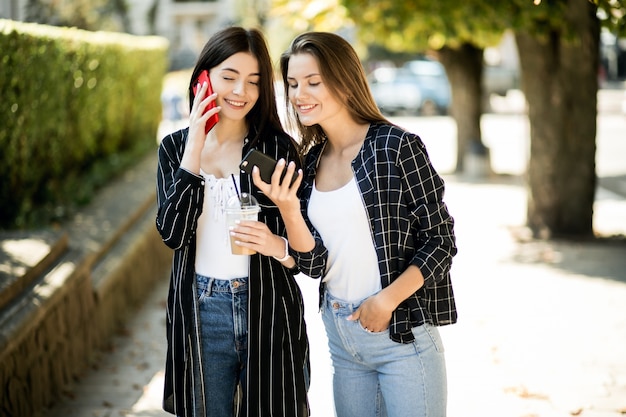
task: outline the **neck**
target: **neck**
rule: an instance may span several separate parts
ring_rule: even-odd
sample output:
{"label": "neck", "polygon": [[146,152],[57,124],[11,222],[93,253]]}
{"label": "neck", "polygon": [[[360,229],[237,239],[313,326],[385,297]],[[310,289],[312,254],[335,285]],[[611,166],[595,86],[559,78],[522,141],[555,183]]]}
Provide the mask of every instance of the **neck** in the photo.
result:
{"label": "neck", "polygon": [[351,121],[350,123],[343,123],[329,131],[325,130],[329,143],[330,151],[334,153],[341,154],[347,152],[351,154],[354,153],[354,148],[360,149],[365,139],[365,137],[369,128],[369,123]]}
{"label": "neck", "polygon": [[220,120],[220,122],[213,128],[209,134],[209,138],[216,141],[221,144],[232,142],[242,142],[248,133],[248,127],[245,121],[238,121]]}

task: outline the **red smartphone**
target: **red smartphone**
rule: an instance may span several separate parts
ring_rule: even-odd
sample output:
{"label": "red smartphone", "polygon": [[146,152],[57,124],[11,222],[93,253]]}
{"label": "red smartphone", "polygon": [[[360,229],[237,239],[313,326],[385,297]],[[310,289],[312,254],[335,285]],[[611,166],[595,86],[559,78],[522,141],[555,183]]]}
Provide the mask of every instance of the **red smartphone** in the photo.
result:
{"label": "red smartphone", "polygon": [[[207,70],[203,70],[200,74],[193,87],[194,96],[196,95],[198,90],[199,90],[205,81],[208,85],[208,89],[206,94],[206,98],[207,97],[213,94],[213,91],[209,75]],[[219,120],[218,114],[216,113],[207,120],[205,127],[205,134],[207,134],[215,125]],[[204,113],[211,109],[216,107],[216,102],[212,101],[205,109]]]}

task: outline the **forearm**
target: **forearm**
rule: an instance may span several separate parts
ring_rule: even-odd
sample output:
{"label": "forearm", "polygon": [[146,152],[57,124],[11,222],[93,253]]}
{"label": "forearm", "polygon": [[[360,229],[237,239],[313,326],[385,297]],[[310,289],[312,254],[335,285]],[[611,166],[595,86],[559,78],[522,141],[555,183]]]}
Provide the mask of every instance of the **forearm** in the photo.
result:
{"label": "forearm", "polygon": [[194,174],[199,175],[200,171],[200,163],[201,159],[200,157],[202,148],[191,144],[188,144],[183,154],[181,161],[180,167]]}
{"label": "forearm", "polygon": [[292,210],[289,212],[281,213],[286,228],[289,245],[292,249],[298,252],[310,252],[315,246],[315,240],[301,214],[299,210]]}
{"label": "forearm", "polygon": [[384,302],[388,307],[389,311],[393,311],[405,300],[421,288],[424,284],[424,278],[419,268],[411,264],[403,273],[388,286],[383,289],[378,293],[378,297],[382,298]]}

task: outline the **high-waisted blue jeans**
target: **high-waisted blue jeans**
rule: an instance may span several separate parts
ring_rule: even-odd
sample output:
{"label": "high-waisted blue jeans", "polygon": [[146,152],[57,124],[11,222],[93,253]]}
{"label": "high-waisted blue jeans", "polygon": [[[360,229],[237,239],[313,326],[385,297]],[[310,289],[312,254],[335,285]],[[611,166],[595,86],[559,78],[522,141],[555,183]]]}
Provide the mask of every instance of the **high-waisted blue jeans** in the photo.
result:
{"label": "high-waisted blue jeans", "polygon": [[389,336],[389,331],[371,333],[365,330],[358,321],[350,321],[346,318],[359,307],[363,300],[355,303],[350,303],[334,297],[326,291],[322,308],[322,315],[329,341],[330,352],[333,366],[333,390],[337,417],[442,417],[446,416],[447,386],[444,353],[442,342],[436,327],[426,324],[413,328],[415,342],[403,344],[392,341]]}
{"label": "high-waisted blue jeans", "polygon": [[239,278],[231,280],[221,280],[198,275],[196,279],[202,346],[202,376],[206,397],[207,417],[233,417],[234,398],[238,383],[245,384],[247,357],[247,326],[248,278]]}

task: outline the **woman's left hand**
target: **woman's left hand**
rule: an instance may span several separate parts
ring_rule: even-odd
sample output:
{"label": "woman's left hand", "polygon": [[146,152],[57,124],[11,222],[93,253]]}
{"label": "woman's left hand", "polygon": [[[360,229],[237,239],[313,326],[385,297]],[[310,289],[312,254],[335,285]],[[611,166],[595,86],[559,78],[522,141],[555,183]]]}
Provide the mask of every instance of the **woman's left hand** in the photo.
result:
{"label": "woman's left hand", "polygon": [[247,220],[243,220],[232,228],[229,232],[240,246],[252,249],[261,254],[267,256],[275,256],[279,258],[283,258],[285,251],[285,244],[283,239],[271,232],[265,223],[259,221]]}
{"label": "woman's left hand", "polygon": [[391,319],[391,315],[395,308],[386,301],[383,295],[380,292],[366,299],[356,311],[346,318],[352,321],[359,321],[362,327],[369,332],[381,332],[388,329]]}

